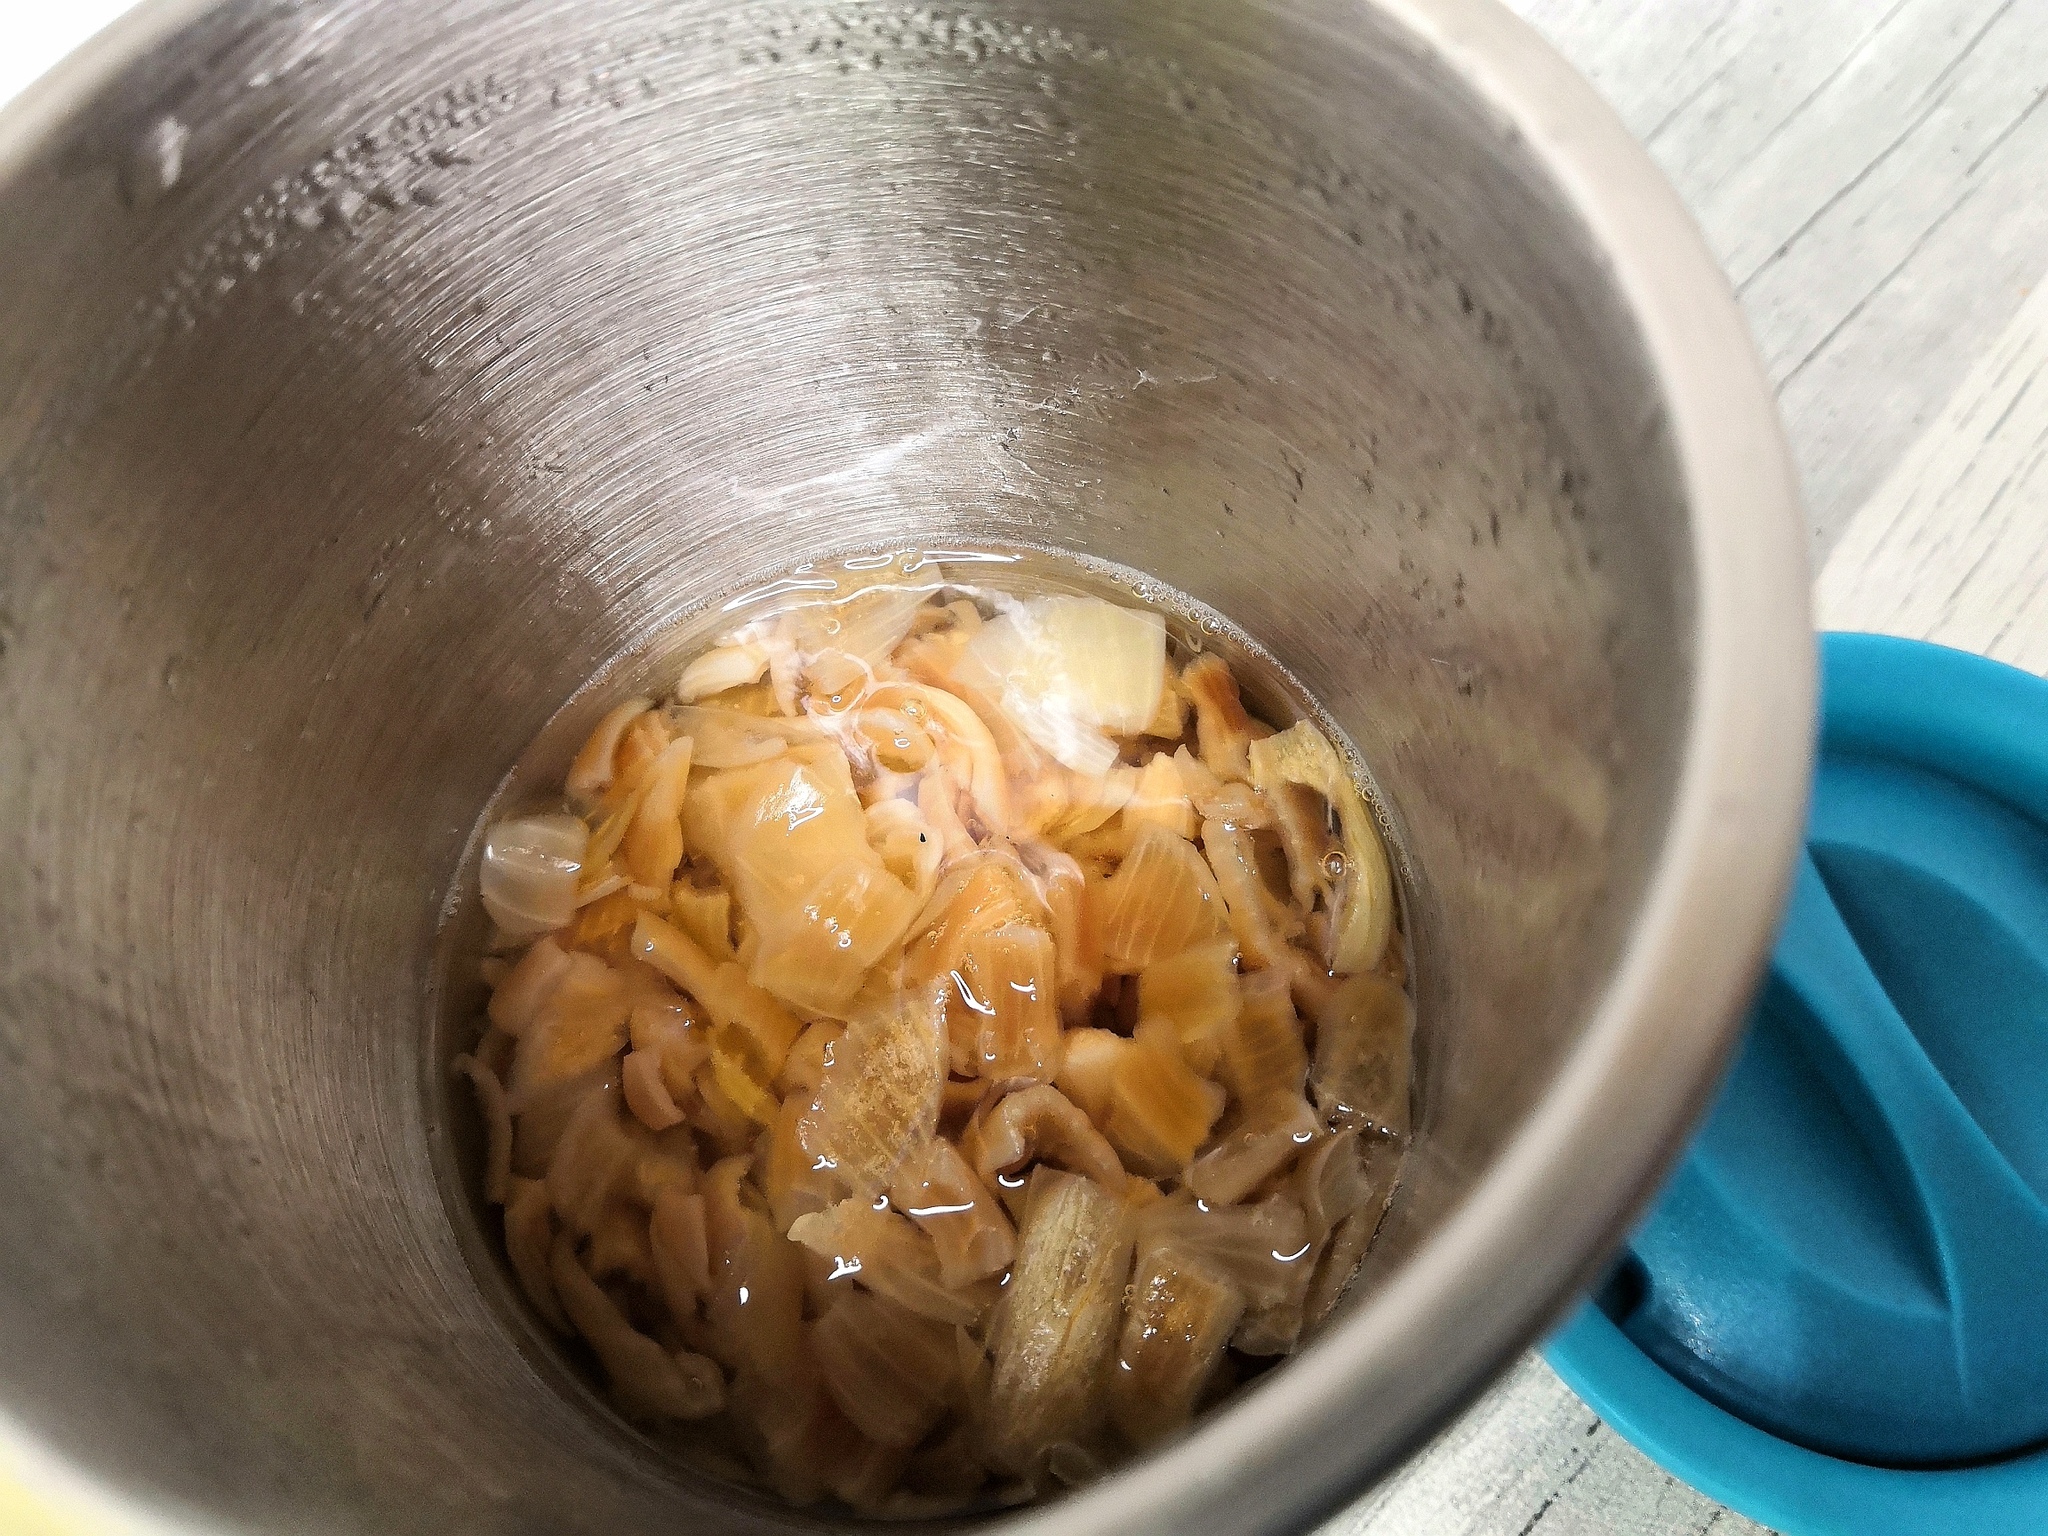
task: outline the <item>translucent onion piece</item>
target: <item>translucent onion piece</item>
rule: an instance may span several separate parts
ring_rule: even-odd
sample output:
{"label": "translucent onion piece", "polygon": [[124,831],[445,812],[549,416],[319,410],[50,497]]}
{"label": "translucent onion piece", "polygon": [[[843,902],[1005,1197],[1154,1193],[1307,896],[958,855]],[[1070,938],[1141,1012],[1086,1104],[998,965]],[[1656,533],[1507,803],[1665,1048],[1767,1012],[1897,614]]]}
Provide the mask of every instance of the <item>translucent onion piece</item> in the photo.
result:
{"label": "translucent onion piece", "polygon": [[625,1055],[621,1074],[624,1097],[630,1111],[646,1128],[657,1132],[681,1123],[685,1117],[665,1084],[659,1054],[634,1050]]}
{"label": "translucent onion piece", "polygon": [[1100,925],[1085,876],[1076,860],[1064,852],[1040,845],[1026,850],[1024,856],[1040,881],[1055,950],[1057,994],[1061,1014],[1070,1024],[1085,1020],[1104,977]]}
{"label": "translucent onion piece", "polygon": [[866,812],[868,840],[891,875],[914,895],[914,911],[921,911],[936,889],[944,853],[943,841],[911,800],[891,799],[869,805]]}
{"label": "translucent onion piece", "polygon": [[917,724],[931,733],[950,772],[967,793],[975,813],[989,833],[1007,834],[1011,826],[1009,779],[1003,757],[988,726],[965,700],[944,688],[891,683],[875,691],[876,702],[901,708]]}
{"label": "translucent onion piece", "polygon": [[[623,808],[636,805],[645,786],[652,766],[675,739],[666,719],[660,714],[649,712],[634,718],[623,734],[616,753],[614,781],[600,801],[606,808]],[[589,862],[596,863],[599,858],[594,851]],[[593,838],[593,848],[599,840]]]}
{"label": "translucent onion piece", "polygon": [[1059,1067],[1062,1032],[1056,1005],[1056,954],[1051,934],[1033,924],[1011,923],[968,939],[959,963],[949,974],[951,988],[945,997],[953,1067],[995,1082],[1050,1081]]}
{"label": "translucent onion piece", "polygon": [[1292,1353],[1297,1346],[1306,1320],[1306,1301],[1319,1257],[1320,1244],[1312,1240],[1310,1253],[1300,1267],[1304,1272],[1303,1281],[1296,1291],[1263,1307],[1248,1310],[1230,1339],[1233,1347],[1244,1354],[1255,1356],[1274,1356]]}
{"label": "translucent onion piece", "polygon": [[1140,771],[1126,766],[1114,766],[1101,774],[1068,773],[1059,802],[1042,807],[1039,820],[1041,838],[1062,845],[1102,827],[1130,804],[1140,782]]}
{"label": "translucent onion piece", "polygon": [[1361,1126],[1398,1138],[1408,1134],[1413,1010],[1407,994],[1383,977],[1367,973],[1348,977],[1317,1012],[1316,1056],[1312,1082],[1317,1105],[1336,1122]]}
{"label": "translucent onion piece", "polygon": [[716,1031],[708,1066],[715,1090],[755,1124],[767,1126],[773,1123],[780,1106],[769,1075],[737,1031]]}
{"label": "translucent onion piece", "polygon": [[[729,1157],[750,1150],[758,1140],[760,1126],[773,1115],[754,1116],[742,1107],[720,1084],[721,1075],[708,1058],[692,1077],[692,1090],[698,1106],[694,1118],[694,1129],[711,1142],[719,1157]],[[741,1093],[754,1097],[751,1080],[729,1060],[726,1078],[738,1077]]]}
{"label": "translucent onion piece", "polygon": [[1331,872],[1330,855],[1338,850],[1337,840],[1331,830],[1327,805],[1317,793],[1297,783],[1275,782],[1270,777],[1262,787],[1281,838],[1287,862],[1290,897],[1303,913],[1312,910],[1318,900],[1333,903],[1335,887]]}
{"label": "translucent onion piece", "polygon": [[1038,1085],[1007,1094],[969,1128],[962,1150],[970,1153],[977,1172],[988,1184],[1034,1160],[1059,1166],[1092,1178],[1112,1194],[1121,1194],[1128,1177],[1112,1146],[1077,1107],[1054,1087]]}
{"label": "translucent onion piece", "polygon": [[668,709],[667,717],[678,734],[691,740],[693,764],[699,769],[720,770],[754,766],[781,756],[791,745],[818,741],[820,732],[816,723],[806,718],[788,719],[765,716],[714,705],[684,706]]}
{"label": "translucent onion piece", "polygon": [[1138,976],[1139,1015],[1143,1019],[1163,1019],[1173,1025],[1183,1055],[1199,1072],[1214,1074],[1225,1039],[1241,1007],[1236,942],[1228,938],[1194,946],[1144,968]]}
{"label": "translucent onion piece", "polygon": [[806,1104],[793,1099],[782,1105],[762,1147],[758,1149],[756,1177],[766,1197],[777,1229],[791,1234],[793,1224],[805,1216],[826,1210],[840,1197],[844,1187],[834,1169],[818,1167],[821,1158],[810,1142],[813,1129]]}
{"label": "translucent onion piece", "polygon": [[651,1213],[649,1235],[654,1267],[661,1294],[672,1315],[679,1320],[693,1317],[699,1302],[710,1293],[712,1283],[703,1196],[667,1188],[657,1196]]}
{"label": "translucent onion piece", "polygon": [[757,682],[767,673],[770,658],[767,646],[753,642],[740,642],[715,647],[691,661],[683,670],[675,690],[675,698],[683,704]]}
{"label": "translucent onion piece", "polygon": [[519,1039],[509,1086],[515,1111],[540,1087],[581,1077],[617,1054],[625,1045],[632,1002],[622,978],[600,959],[578,952],[570,956],[561,978]]}
{"label": "translucent onion piece", "polygon": [[1229,924],[1249,964],[1262,968],[1286,968],[1289,962],[1288,925],[1298,930],[1300,923],[1267,889],[1257,867],[1255,848],[1250,833],[1234,823],[1212,819],[1202,822],[1202,843],[1228,914]]}
{"label": "translucent onion piece", "polygon": [[892,1203],[931,1237],[939,1263],[940,1284],[956,1289],[1000,1273],[1012,1262],[1015,1250],[1015,1232],[997,1201],[951,1143],[935,1138],[912,1153],[897,1169],[889,1191]]}
{"label": "translucent onion piece", "polygon": [[992,1367],[985,1421],[991,1462],[1011,1472],[1032,1472],[1056,1443],[1082,1441],[1104,1414],[1104,1376],[1111,1365],[1122,1320],[1124,1291],[1130,1268],[1131,1245],[1124,1206],[1092,1180],[1042,1167],[1033,1174],[1015,1263],[990,1336]]}
{"label": "translucent onion piece", "polygon": [[570,1325],[557,1297],[550,1269],[555,1232],[552,1202],[543,1181],[516,1177],[511,1180],[503,1217],[507,1255],[521,1288],[538,1313],[558,1332],[569,1333]]}
{"label": "translucent onion piece", "polygon": [[757,767],[716,772],[694,789],[684,809],[689,839],[718,865],[763,941],[748,971],[753,982],[799,1008],[837,1014],[857,992],[868,966],[897,943],[919,907],[914,893],[894,877],[868,840],[866,813],[853,788],[846,761],[836,746],[819,743]]}
{"label": "translucent onion piece", "polygon": [[899,1162],[934,1134],[946,1075],[946,1043],[937,995],[889,988],[870,995],[856,1012],[826,1071],[820,1092],[815,1144],[859,1197],[871,1197],[886,1188]]}
{"label": "translucent onion piece", "polygon": [[501,1205],[507,1199],[511,1176],[513,1130],[505,1090],[497,1075],[473,1056],[463,1055],[454,1060],[453,1069],[468,1078],[472,1085],[485,1126],[487,1139],[485,1165],[484,1190],[487,1200]]}
{"label": "translucent onion piece", "polygon": [[692,1420],[710,1416],[724,1407],[724,1383],[716,1365],[703,1357],[685,1353],[672,1356],[650,1338],[633,1329],[619,1309],[577,1261],[572,1241],[565,1233],[556,1240],[549,1269],[567,1317],[596,1352],[620,1408],[629,1418]]}
{"label": "translucent onion piece", "polygon": [[830,1280],[858,1283],[920,1317],[951,1325],[974,1324],[985,1310],[986,1298],[950,1288],[943,1282],[934,1240],[907,1217],[875,1200],[849,1199],[797,1219],[789,1229],[789,1238],[832,1262]]}
{"label": "translucent onion piece", "polygon": [[632,1134],[633,1127],[620,1113],[616,1095],[608,1092],[590,1095],[579,1108],[563,1132],[547,1170],[546,1185],[556,1213],[572,1232],[586,1235],[594,1231],[611,1201],[629,1191],[644,1141]]}
{"label": "translucent onion piece", "polygon": [[1067,1032],[1063,1062],[1054,1084],[1099,1126],[1106,1123],[1117,1069],[1122,1060],[1135,1046],[1133,1040],[1104,1029],[1084,1028]]}
{"label": "translucent onion piece", "polygon": [[671,888],[669,919],[713,958],[722,961],[733,960],[734,954],[731,933],[731,897],[725,890],[701,890],[679,883]]}
{"label": "translucent onion piece", "polygon": [[540,934],[565,925],[576,913],[578,883],[589,835],[581,819],[566,815],[541,815],[498,822],[487,833],[480,870],[481,896],[487,912],[503,932],[515,938]]}
{"label": "translucent onion piece", "polygon": [[706,1306],[706,1348],[735,1372],[771,1386],[800,1372],[804,1342],[801,1328],[804,1288],[798,1249],[774,1231],[766,1214],[754,1206],[759,1197],[745,1181],[745,1159],[729,1157],[707,1173],[703,1188],[707,1239],[713,1279]]}
{"label": "translucent onion piece", "polygon": [[1326,1321],[1356,1274],[1375,1233],[1380,1213],[1375,1210],[1358,1212],[1344,1218],[1333,1230],[1318,1263],[1303,1305],[1304,1327],[1312,1328]]}
{"label": "translucent onion piece", "polygon": [[[1297,1095],[1270,1101],[1251,1110],[1236,1128],[1203,1153],[1188,1170],[1187,1185],[1199,1199],[1214,1205],[1238,1202],[1310,1148],[1322,1126],[1305,1099]],[[1319,1237],[1329,1228],[1319,1205],[1309,1218],[1312,1235]]]}
{"label": "translucent onion piece", "polygon": [[667,889],[684,854],[681,816],[692,758],[692,742],[687,736],[670,743],[649,767],[641,786],[639,805],[621,843],[621,853],[628,872],[638,884]]}
{"label": "translucent onion piece", "polygon": [[1196,657],[1184,668],[1179,681],[1195,712],[1198,755],[1203,765],[1218,778],[1244,780],[1249,777],[1249,755],[1255,725],[1242,706],[1238,685],[1224,660],[1212,653]]}
{"label": "translucent onion piece", "polygon": [[673,1101],[680,1105],[688,1102],[693,1095],[692,1073],[709,1058],[711,1046],[709,1029],[699,1024],[686,1008],[657,1002],[645,1002],[634,1005],[629,1020],[629,1038],[634,1054],[648,1058],[658,1067],[663,1087]]}
{"label": "translucent onion piece", "polygon": [[920,813],[938,836],[942,847],[942,863],[967,857],[976,851],[976,842],[965,826],[959,810],[963,792],[948,770],[941,764],[924,773],[918,781],[917,802]]}
{"label": "translucent onion piece", "polygon": [[1086,773],[1103,773],[1116,761],[1116,748],[1103,733],[1128,734],[1141,730],[1157,712],[1165,681],[1164,619],[1155,612],[1127,609],[1093,598],[1060,595],[1025,600],[978,630],[961,656],[961,677],[993,697],[1034,742],[1070,769]]}
{"label": "translucent onion piece", "polygon": [[947,867],[927,905],[910,926],[916,937],[906,957],[906,972],[921,979],[940,979],[963,963],[968,943],[976,936],[1012,924],[1044,924],[1050,917],[1034,892],[1031,876],[1018,858],[1000,848],[977,849]]}
{"label": "translucent onion piece", "polygon": [[1177,679],[1169,671],[1164,682],[1158,707],[1143,729],[1142,734],[1171,742],[1180,738],[1186,729],[1187,717],[1187,701]]}
{"label": "translucent onion piece", "polygon": [[1224,1090],[1196,1075],[1181,1059],[1171,1040],[1171,1027],[1162,1022],[1159,1027],[1167,1031],[1167,1041],[1140,1036],[1118,1061],[1112,1081],[1106,1133],[1129,1167],[1154,1178],[1176,1175],[1186,1168],[1225,1107]]}
{"label": "translucent onion piece", "polygon": [[1384,953],[1392,931],[1393,901],[1391,873],[1375,820],[1353,776],[1326,736],[1306,720],[1251,747],[1249,761],[1253,781],[1262,784],[1288,782],[1304,785],[1322,795],[1336,813],[1343,837],[1343,873],[1338,883],[1330,968],[1342,974],[1368,971]]}
{"label": "translucent onion piece", "polygon": [[836,1020],[820,1020],[809,1025],[800,1036],[785,1061],[776,1081],[786,1096],[807,1103],[814,1099],[823,1083],[825,1071],[836,1060],[837,1046],[846,1033],[846,1024]]}
{"label": "translucent onion piece", "polygon": [[835,651],[857,659],[871,667],[882,663],[909,632],[917,612],[935,589],[928,584],[913,587],[883,583],[871,584],[829,604],[807,604],[793,608],[784,617],[798,653],[808,658]]}
{"label": "translucent onion piece", "polygon": [[1138,1247],[1146,1255],[1163,1248],[1176,1249],[1203,1263],[1235,1284],[1244,1293],[1248,1308],[1267,1307],[1304,1292],[1310,1277],[1313,1247],[1301,1209],[1291,1199],[1276,1195],[1251,1205],[1205,1206],[1204,1202],[1182,1198],[1165,1200],[1144,1210],[1138,1216]]}
{"label": "translucent onion piece", "polygon": [[826,1385],[837,1407],[868,1437],[879,1444],[901,1447],[913,1446],[934,1426],[954,1395],[957,1358],[951,1329],[915,1316],[881,1298],[849,1291],[814,1325],[810,1340]]}
{"label": "translucent onion piece", "polygon": [[1163,753],[1153,756],[1140,773],[1123,812],[1127,826],[1139,822],[1152,822],[1182,838],[1192,840],[1197,828],[1196,814],[1174,759]]}
{"label": "translucent onion piece", "polygon": [[1236,1286],[1198,1261],[1169,1247],[1144,1255],[1138,1263],[1108,1391],[1111,1416],[1118,1429],[1136,1446],[1152,1445],[1188,1422],[1244,1311],[1244,1298]]}
{"label": "translucent onion piece", "polygon": [[1132,851],[1104,889],[1103,947],[1106,964],[1112,971],[1133,972],[1217,936],[1223,926],[1226,911],[1208,867],[1190,843],[1153,824],[1139,827]]}
{"label": "translucent onion piece", "polygon": [[1225,1036],[1221,1066],[1224,1080],[1240,1105],[1253,1106],[1301,1094],[1308,1067],[1301,1024],[1292,1004],[1286,976],[1276,970],[1249,974],[1240,979],[1242,1002],[1237,1020]]}
{"label": "translucent onion piece", "polygon": [[1303,1210],[1312,1236],[1321,1237],[1348,1216],[1365,1209],[1373,1200],[1374,1191],[1361,1155],[1358,1130],[1349,1127],[1333,1135],[1320,1137],[1303,1153],[1292,1180],[1292,1189]]}
{"label": "translucent onion piece", "polygon": [[642,714],[652,707],[652,701],[641,696],[622,701],[604,716],[572,762],[565,779],[565,790],[573,800],[586,805],[594,802],[612,784],[619,744],[627,728]]}
{"label": "translucent onion piece", "polygon": [[661,972],[701,1004],[720,1030],[737,1030],[746,1037],[756,1065],[766,1077],[778,1071],[802,1027],[800,1021],[770,994],[750,982],[737,962],[718,963],[679,929],[645,912],[636,923],[632,948],[635,956]]}
{"label": "translucent onion piece", "polygon": [[546,1173],[568,1123],[591,1095],[616,1093],[618,1086],[616,1060],[610,1060],[579,1078],[544,1085],[526,1094],[508,1095],[508,1106],[514,1122],[513,1172],[521,1177],[540,1178]]}
{"label": "translucent onion piece", "polygon": [[870,849],[830,868],[792,909],[762,921],[763,940],[749,968],[750,980],[804,1012],[842,1015],[878,959],[896,950],[921,904],[919,896],[897,879]]}
{"label": "translucent onion piece", "polygon": [[551,938],[541,938],[534,943],[494,988],[488,1007],[488,1017],[497,1028],[514,1037],[522,1034],[569,969],[569,955]]}

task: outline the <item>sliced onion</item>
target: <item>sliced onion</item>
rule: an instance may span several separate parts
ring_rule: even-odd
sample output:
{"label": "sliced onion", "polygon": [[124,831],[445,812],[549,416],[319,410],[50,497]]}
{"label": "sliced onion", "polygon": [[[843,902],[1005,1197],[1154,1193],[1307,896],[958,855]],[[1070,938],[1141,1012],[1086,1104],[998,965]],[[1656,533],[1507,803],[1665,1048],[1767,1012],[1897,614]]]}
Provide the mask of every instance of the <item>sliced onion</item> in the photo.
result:
{"label": "sliced onion", "polygon": [[505,933],[515,938],[537,935],[565,925],[574,917],[578,902],[577,886],[588,842],[588,831],[581,819],[564,813],[511,819],[494,825],[487,834],[480,871],[481,894],[486,910]]}
{"label": "sliced onion", "polygon": [[1155,612],[1126,609],[1091,597],[1053,596],[1024,601],[982,627],[966,645],[959,668],[963,680],[996,698],[1025,735],[1071,770],[1098,776],[1116,763],[1117,750],[1106,734],[1132,734],[1141,731],[1157,712],[1165,684],[1165,621]]}

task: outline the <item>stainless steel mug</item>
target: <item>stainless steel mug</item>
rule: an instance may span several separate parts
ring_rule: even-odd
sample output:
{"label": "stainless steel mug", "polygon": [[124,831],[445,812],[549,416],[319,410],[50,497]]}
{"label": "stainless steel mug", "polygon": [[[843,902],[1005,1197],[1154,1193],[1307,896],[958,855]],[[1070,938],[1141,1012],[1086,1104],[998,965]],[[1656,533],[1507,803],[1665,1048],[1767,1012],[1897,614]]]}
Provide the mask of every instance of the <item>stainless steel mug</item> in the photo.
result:
{"label": "stainless steel mug", "polygon": [[856,547],[1055,544],[1143,570],[1230,615],[1316,692],[1364,751],[1396,814],[1419,967],[1419,1139],[1398,1206],[1338,1325],[1187,1437],[1012,1528],[1114,1534],[1299,1529],[1414,1445],[1551,1319],[1622,1231],[1708,1094],[1780,901],[1803,807],[1813,690],[1799,515],[1772,402],[1724,282],[1668,188],[1586,87],[1490,0],[768,0],[155,0],[0,114],[0,1213],[0,1422],[156,1524],[300,1532],[774,1532],[837,1524],[701,1482],[652,1454],[507,1321],[474,1208],[456,1185],[427,997],[438,915],[472,822],[532,732],[608,658],[745,577]]}

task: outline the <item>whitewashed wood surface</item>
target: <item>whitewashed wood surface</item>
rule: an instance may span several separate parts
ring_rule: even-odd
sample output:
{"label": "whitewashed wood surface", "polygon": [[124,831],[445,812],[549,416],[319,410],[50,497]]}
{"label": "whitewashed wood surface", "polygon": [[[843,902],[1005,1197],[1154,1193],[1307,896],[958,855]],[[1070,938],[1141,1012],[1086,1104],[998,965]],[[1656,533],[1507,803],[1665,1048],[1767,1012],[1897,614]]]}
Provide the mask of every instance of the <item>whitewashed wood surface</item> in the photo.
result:
{"label": "whitewashed wood surface", "polygon": [[[1817,614],[1824,627],[1878,630],[1940,641],[2048,673],[2048,293],[2028,294],[2048,273],[2048,85],[2048,0],[1508,0],[1601,88],[1689,202],[1741,299],[1773,381],[1805,486],[1818,569]],[[1748,1536],[1765,1530],[1666,1475],[1622,1440],[1532,1355],[1399,1474],[1326,1526],[1321,1536]]]}

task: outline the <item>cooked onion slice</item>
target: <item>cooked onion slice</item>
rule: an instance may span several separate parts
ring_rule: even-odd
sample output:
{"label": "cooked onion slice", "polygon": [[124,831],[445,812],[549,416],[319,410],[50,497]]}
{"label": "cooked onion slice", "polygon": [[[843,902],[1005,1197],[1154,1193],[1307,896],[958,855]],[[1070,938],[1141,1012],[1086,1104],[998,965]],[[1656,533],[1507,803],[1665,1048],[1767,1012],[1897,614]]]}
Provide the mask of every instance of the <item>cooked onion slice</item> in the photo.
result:
{"label": "cooked onion slice", "polygon": [[[1299,1094],[1270,1100],[1251,1109],[1232,1131],[1203,1153],[1189,1169],[1187,1183],[1197,1197],[1211,1204],[1230,1204],[1242,1199],[1300,1155],[1306,1155],[1321,1128],[1316,1114]],[[1320,1237],[1330,1223],[1323,1218],[1325,1189],[1319,1179],[1309,1185],[1319,1203],[1310,1216],[1311,1230]],[[1330,1197],[1338,1196],[1337,1186],[1331,1186]],[[1350,1150],[1355,1164],[1355,1147]]]}
{"label": "cooked onion slice", "polygon": [[1103,951],[1110,970],[1132,973],[1218,935],[1225,921],[1224,905],[1209,869],[1191,843],[1154,824],[1140,825],[1130,854],[1104,888]]}
{"label": "cooked onion slice", "polygon": [[577,883],[583,867],[589,832],[578,817],[560,814],[518,818],[497,823],[487,833],[480,871],[481,896],[487,912],[505,934],[516,938],[540,934],[567,924],[576,913]]}
{"label": "cooked onion slice", "polygon": [[882,1445],[908,1447],[916,1444],[937,1421],[956,1391],[958,1357],[951,1328],[912,1314],[885,1299],[850,1290],[839,1297],[811,1331],[811,1342],[827,1387],[840,1410],[869,1438]]}
{"label": "cooked onion slice", "polygon": [[1139,1036],[1122,1055],[1113,1073],[1106,1133],[1128,1166],[1151,1177],[1171,1177],[1185,1170],[1225,1106],[1224,1090],[1194,1073],[1180,1058],[1171,1024],[1159,1021],[1141,1026]]}
{"label": "cooked onion slice", "polygon": [[1354,778],[1326,736],[1309,721],[1300,721],[1285,731],[1250,746],[1250,773],[1255,785],[1300,784],[1321,794],[1336,814],[1343,837],[1343,870],[1338,880],[1329,959],[1331,970],[1344,974],[1369,970],[1385,952],[1392,931],[1393,899],[1391,873],[1373,816]]}
{"label": "cooked onion slice", "polygon": [[622,1312],[577,1260],[572,1240],[564,1233],[555,1240],[549,1271],[567,1317],[596,1352],[621,1410],[631,1418],[692,1420],[710,1416],[724,1407],[724,1381],[713,1361],[685,1352],[670,1355],[656,1341],[632,1328]]}
{"label": "cooked onion slice", "polygon": [[1131,1250],[1125,1207],[1091,1179],[1040,1167],[1032,1176],[1017,1257],[990,1336],[992,1368],[986,1418],[991,1461],[1012,1472],[1033,1473],[1056,1443],[1081,1441],[1104,1413],[1104,1377],[1111,1364],[1122,1317]]}
{"label": "cooked onion slice", "polygon": [[941,1284],[956,1289],[1001,1273],[1010,1263],[1015,1253],[1015,1233],[1000,1205],[951,1143],[935,1137],[910,1154],[897,1169],[889,1192],[893,1204],[931,1236],[939,1261]]}
{"label": "cooked onion slice", "polygon": [[1138,1263],[1115,1365],[1108,1379],[1109,1410],[1118,1429],[1136,1446],[1151,1445],[1188,1422],[1245,1308],[1244,1298],[1236,1286],[1201,1262],[1172,1248],[1161,1248],[1144,1255]]}
{"label": "cooked onion slice", "polygon": [[884,988],[864,999],[835,1050],[820,1090],[815,1145],[859,1197],[871,1197],[886,1188],[899,1163],[935,1132],[946,1071],[946,1046],[937,997],[920,991]]}
{"label": "cooked onion slice", "polygon": [[1349,977],[1317,1012],[1316,1056],[1312,1082],[1318,1106],[1335,1121],[1371,1129],[1386,1136],[1405,1137],[1409,1128],[1409,1088],[1413,1010],[1407,994],[1384,978],[1369,973]]}
{"label": "cooked onion slice", "polygon": [[1162,1019],[1172,1024],[1184,1056],[1198,1071],[1213,1075],[1227,1035],[1237,1018],[1242,1003],[1237,970],[1237,947],[1234,939],[1220,939],[1183,950],[1180,954],[1148,965],[1138,976],[1139,1015],[1143,1019]]}
{"label": "cooked onion slice", "polygon": [[1292,1004],[1286,976],[1277,970],[1250,973],[1240,979],[1242,1003],[1236,1021],[1225,1035],[1221,1064],[1224,1079],[1238,1103],[1250,1107],[1301,1094],[1308,1064],[1301,1023]]}
{"label": "cooked onion slice", "polygon": [[988,1113],[970,1125],[965,1144],[973,1153],[977,1172],[989,1182],[1036,1159],[1088,1175],[1112,1193],[1121,1193],[1128,1179],[1113,1147],[1074,1104],[1052,1086],[1038,1085],[1005,1095]]}
{"label": "cooked onion slice", "polygon": [[952,1326],[976,1323],[987,1306],[987,1295],[949,1288],[943,1281],[935,1241],[907,1217],[882,1203],[863,1198],[844,1200],[796,1220],[789,1229],[789,1238],[832,1262],[828,1280],[859,1284],[919,1316]]}
{"label": "cooked onion slice", "polygon": [[985,625],[969,641],[959,662],[963,679],[995,698],[1030,739],[1067,767],[1083,773],[1102,774],[1116,762],[1116,747],[1105,734],[1139,733],[1158,712],[1165,681],[1165,635],[1163,618],[1155,612],[1127,609],[1090,597],[1053,596],[1026,600]]}

